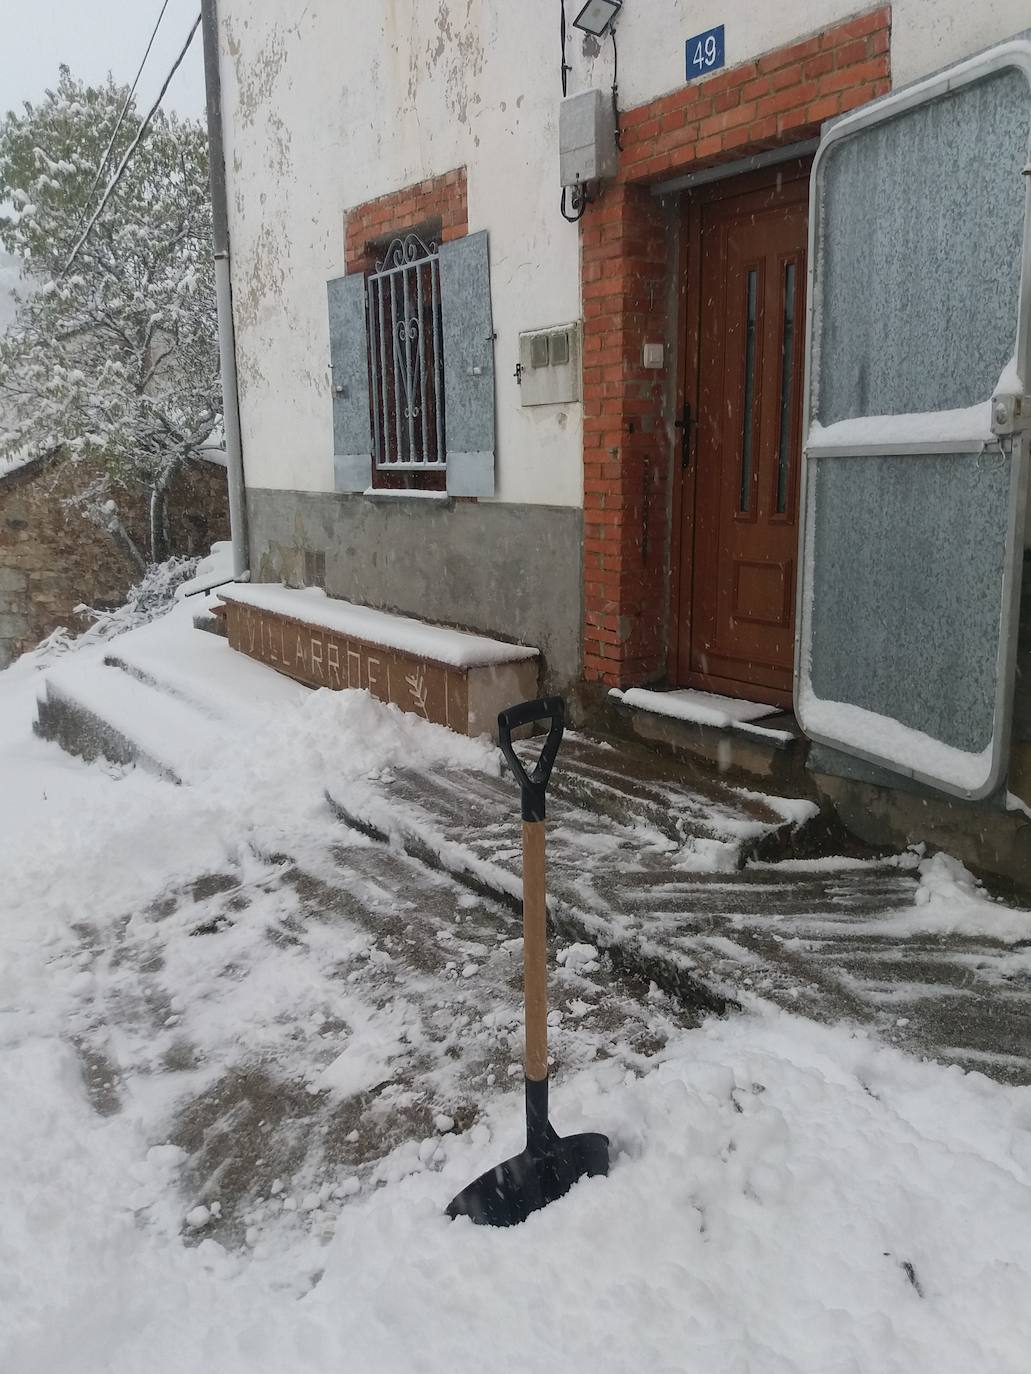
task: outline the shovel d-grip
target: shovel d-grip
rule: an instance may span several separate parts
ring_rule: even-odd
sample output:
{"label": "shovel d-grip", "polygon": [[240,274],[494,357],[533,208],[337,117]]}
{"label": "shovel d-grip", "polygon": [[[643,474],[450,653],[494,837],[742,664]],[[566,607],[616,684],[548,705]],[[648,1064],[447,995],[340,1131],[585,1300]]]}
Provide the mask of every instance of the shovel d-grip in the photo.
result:
{"label": "shovel d-grip", "polygon": [[[555,696],[526,702],[501,712],[498,717],[500,747],[521,788],[523,822],[544,822],[546,813],[545,804],[546,789],[563,739],[565,721],[565,704],[563,698]],[[546,720],[550,722],[547,738],[532,772],[528,773],[513,747],[512,731],[520,727]]]}
{"label": "shovel d-grip", "polygon": [[[553,697],[527,702],[504,711],[498,717],[500,746],[521,787],[523,827],[523,950],[524,972],[526,1149],[482,1175],[453,1199],[447,1210],[449,1217],[467,1216],[477,1223],[501,1226],[519,1224],[532,1212],[561,1197],[582,1177],[605,1175],[609,1168],[608,1139],[594,1132],[561,1138],[550,1123],[548,1114],[547,953],[545,854],[545,793],[564,733],[565,706],[561,697]],[[550,721],[548,735],[534,767],[529,773],[512,746],[512,730],[544,720]]]}

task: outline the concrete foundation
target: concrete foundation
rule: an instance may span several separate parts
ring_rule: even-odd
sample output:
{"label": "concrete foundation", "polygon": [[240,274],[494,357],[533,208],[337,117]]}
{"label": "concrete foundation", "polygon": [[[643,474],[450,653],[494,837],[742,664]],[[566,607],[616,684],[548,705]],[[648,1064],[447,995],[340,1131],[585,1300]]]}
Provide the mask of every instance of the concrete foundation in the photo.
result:
{"label": "concrete foundation", "polygon": [[314,493],[248,488],[252,572],[255,581],[280,581],[290,586],[321,585],[329,595],[366,605],[537,647],[542,655],[542,691],[569,691],[580,678],[582,612],[582,511],[569,507],[391,497],[380,499],[334,493]]}

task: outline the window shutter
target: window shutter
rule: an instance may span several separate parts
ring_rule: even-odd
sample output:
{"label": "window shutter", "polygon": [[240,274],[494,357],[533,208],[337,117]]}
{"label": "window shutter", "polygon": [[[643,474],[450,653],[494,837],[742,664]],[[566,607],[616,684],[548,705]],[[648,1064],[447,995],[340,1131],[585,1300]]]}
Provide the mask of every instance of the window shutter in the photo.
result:
{"label": "window shutter", "polygon": [[332,384],[335,489],[344,492],[363,492],[372,484],[372,468],[369,389],[364,275],[357,273],[327,282]]}
{"label": "window shutter", "polygon": [[455,496],[491,497],[495,490],[495,411],[493,335],[487,233],[482,231],[439,247],[443,344],[448,493]]}

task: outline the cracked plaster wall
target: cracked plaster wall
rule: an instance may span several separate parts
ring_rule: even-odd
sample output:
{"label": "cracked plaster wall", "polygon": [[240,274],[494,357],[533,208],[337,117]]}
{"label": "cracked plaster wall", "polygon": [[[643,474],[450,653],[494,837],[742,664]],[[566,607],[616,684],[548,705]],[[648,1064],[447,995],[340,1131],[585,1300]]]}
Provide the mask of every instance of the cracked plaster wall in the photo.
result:
{"label": "cracked plaster wall", "polygon": [[342,272],[346,208],[464,164],[469,167],[469,229],[489,229],[496,350],[498,441],[498,500],[576,506],[583,500],[580,405],[522,409],[515,379],[519,331],[564,323],[580,316],[578,231],[559,217],[557,175],[557,25],[550,4],[470,0],[370,0],[333,6],[310,5],[288,20],[273,0],[225,0],[220,4],[235,315],[240,367],[243,436],[248,485],[319,492],[333,487],[325,281]]}

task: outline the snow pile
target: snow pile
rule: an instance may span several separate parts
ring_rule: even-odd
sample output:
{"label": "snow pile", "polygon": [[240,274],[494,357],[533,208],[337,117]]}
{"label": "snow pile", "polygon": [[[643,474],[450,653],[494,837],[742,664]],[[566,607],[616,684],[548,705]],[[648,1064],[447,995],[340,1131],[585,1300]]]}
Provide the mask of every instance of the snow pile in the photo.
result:
{"label": "snow pile", "polygon": [[233,554],[232,541],[213,542],[209,555],[198,561],[191,578],[179,584],[175,592],[175,600],[181,600],[233,577]]}
{"label": "snow pile", "polygon": [[[978,452],[982,446],[993,442],[991,401],[984,401],[969,407],[920,413],[860,416],[843,420],[824,426],[815,421],[810,425],[806,443],[807,451],[816,456],[823,452],[862,453],[865,448],[891,452],[894,444],[950,445],[953,451],[962,444],[965,451]],[[999,383],[1008,375],[1005,371]]]}
{"label": "snow pile", "polygon": [[799,721],[806,733],[818,739],[824,739],[863,758],[907,776],[946,780],[949,785],[975,795],[985,787],[991,773],[995,745],[992,740],[979,752],[964,751],[894,719],[852,704],[821,699],[814,692],[811,680],[811,665],[807,662],[800,680],[797,706]]}
{"label": "snow pile", "polygon": [[1010,944],[1031,940],[1031,911],[1011,907],[990,898],[979,881],[956,859],[944,853],[937,853],[919,863],[920,885],[915,895],[913,907],[886,918],[883,927],[887,932],[907,935],[925,933],[991,938]]}

